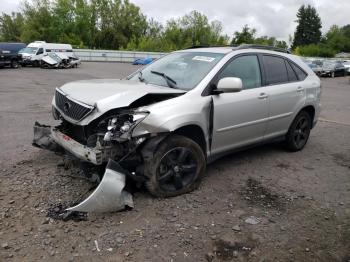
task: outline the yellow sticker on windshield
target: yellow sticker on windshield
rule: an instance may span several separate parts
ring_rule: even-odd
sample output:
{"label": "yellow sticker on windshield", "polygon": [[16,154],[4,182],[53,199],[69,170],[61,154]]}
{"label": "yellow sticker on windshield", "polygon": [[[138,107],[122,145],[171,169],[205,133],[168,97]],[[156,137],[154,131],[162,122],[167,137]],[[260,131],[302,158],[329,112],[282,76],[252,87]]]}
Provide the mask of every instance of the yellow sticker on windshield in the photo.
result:
{"label": "yellow sticker on windshield", "polygon": [[208,62],[211,62],[215,60],[216,59],[212,57],[202,56],[196,56],[191,59],[193,60]]}

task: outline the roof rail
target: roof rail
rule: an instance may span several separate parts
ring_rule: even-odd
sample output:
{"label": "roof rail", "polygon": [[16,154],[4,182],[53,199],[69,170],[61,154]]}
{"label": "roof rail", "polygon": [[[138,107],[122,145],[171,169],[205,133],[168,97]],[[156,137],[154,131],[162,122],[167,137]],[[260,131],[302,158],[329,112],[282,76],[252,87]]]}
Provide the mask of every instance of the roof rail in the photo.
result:
{"label": "roof rail", "polygon": [[233,47],[230,45],[195,45],[190,47],[184,48],[187,49],[192,49],[201,48],[205,48],[220,47]]}
{"label": "roof rail", "polygon": [[276,47],[272,46],[263,45],[251,44],[243,44],[238,46],[234,49],[240,50],[238,49],[250,49],[248,48],[257,49],[261,49],[274,51],[286,53],[290,54],[291,53],[290,50]]}

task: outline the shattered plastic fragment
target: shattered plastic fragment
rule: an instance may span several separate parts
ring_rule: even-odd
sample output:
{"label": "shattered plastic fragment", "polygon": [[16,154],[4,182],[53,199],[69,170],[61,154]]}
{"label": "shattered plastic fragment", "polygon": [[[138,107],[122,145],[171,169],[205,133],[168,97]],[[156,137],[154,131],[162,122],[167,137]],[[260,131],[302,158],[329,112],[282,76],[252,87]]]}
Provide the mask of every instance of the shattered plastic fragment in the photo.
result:
{"label": "shattered plastic fragment", "polygon": [[124,190],[125,184],[125,175],[122,173],[123,171],[119,164],[114,161],[110,159],[107,165],[106,170],[101,182],[92,194],[81,203],[73,207],[66,209],[70,211],[91,212],[110,212],[123,210],[127,207],[134,207],[132,196],[130,193]]}
{"label": "shattered plastic fragment", "polygon": [[35,122],[34,127],[34,135],[33,142],[32,144],[37,147],[45,149],[52,151],[60,151],[60,146],[52,139],[51,134],[51,127],[46,125],[43,125],[37,122]]}

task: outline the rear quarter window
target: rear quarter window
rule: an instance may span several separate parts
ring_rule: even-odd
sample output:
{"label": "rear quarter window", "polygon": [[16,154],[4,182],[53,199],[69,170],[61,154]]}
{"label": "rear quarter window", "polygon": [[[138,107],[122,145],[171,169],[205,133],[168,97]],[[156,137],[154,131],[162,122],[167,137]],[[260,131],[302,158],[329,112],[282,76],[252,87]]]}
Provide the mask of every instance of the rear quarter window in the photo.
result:
{"label": "rear quarter window", "polygon": [[290,64],[287,60],[285,60],[285,64],[287,69],[288,77],[290,82],[298,81],[298,78],[295,72],[292,68]]}
{"label": "rear quarter window", "polygon": [[288,75],[287,70],[285,63],[284,58],[283,58],[276,56],[266,55],[262,56],[265,73],[266,83],[267,85],[271,85],[281,83],[285,83],[289,81],[288,79]]}
{"label": "rear quarter window", "polygon": [[289,62],[295,72],[296,73],[299,80],[302,81],[307,77],[307,74],[298,66],[292,62]]}

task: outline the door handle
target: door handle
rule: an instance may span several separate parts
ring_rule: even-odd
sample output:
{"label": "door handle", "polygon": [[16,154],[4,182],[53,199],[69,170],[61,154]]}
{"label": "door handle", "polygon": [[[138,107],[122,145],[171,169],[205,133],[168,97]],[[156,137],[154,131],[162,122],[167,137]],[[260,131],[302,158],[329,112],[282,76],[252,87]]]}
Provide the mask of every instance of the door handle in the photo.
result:
{"label": "door handle", "polygon": [[298,87],[297,90],[297,92],[303,92],[304,90],[304,88],[302,87]]}
{"label": "door handle", "polygon": [[268,97],[269,96],[265,93],[261,93],[258,97],[260,99],[264,99]]}

